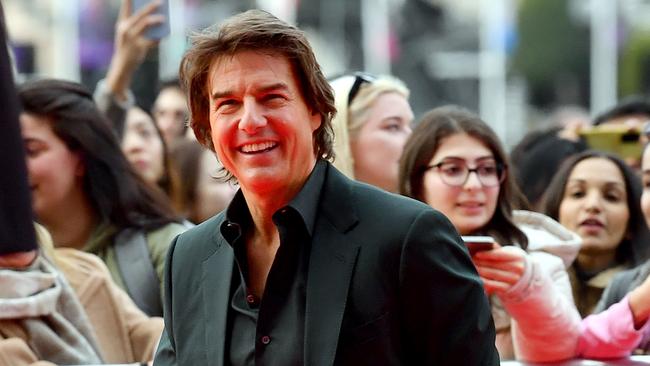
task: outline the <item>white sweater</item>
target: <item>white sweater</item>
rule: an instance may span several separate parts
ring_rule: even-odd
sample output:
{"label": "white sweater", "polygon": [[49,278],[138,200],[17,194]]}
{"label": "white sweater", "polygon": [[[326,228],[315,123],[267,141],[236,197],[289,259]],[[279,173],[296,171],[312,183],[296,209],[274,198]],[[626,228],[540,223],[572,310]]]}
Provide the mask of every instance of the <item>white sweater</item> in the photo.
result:
{"label": "white sweater", "polygon": [[[542,214],[526,211],[514,211],[513,216],[516,225],[527,235],[528,241],[525,270],[520,280],[505,294],[499,298],[511,319],[511,339],[516,359],[532,362],[546,362],[573,358],[580,333],[581,318],[574,304],[570,282],[566,269],[577,256],[581,243],[581,238],[552,219]],[[507,342],[507,337],[497,337],[497,349],[501,342]],[[507,347],[507,343],[500,347]]]}

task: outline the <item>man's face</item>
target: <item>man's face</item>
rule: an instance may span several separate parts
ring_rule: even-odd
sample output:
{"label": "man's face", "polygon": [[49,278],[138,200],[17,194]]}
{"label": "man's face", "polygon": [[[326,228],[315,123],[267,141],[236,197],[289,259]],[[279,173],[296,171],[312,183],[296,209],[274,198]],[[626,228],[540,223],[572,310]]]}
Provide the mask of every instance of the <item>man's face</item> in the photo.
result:
{"label": "man's face", "polygon": [[277,54],[243,51],[231,56],[215,58],[210,69],[207,86],[210,97],[209,117],[212,141],[219,159],[227,170],[235,176],[245,193],[251,191],[257,194],[276,191],[297,192],[311,172],[316,160],[314,151],[313,132],[321,125],[320,115],[311,111],[303,98],[290,63],[284,56]]}

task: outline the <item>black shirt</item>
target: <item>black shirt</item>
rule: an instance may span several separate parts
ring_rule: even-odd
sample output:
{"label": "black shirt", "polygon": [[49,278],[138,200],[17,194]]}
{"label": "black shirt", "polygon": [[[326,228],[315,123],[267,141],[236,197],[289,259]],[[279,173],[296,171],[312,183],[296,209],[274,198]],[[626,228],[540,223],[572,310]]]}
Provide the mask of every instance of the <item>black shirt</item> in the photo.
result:
{"label": "black shirt", "polygon": [[305,295],[310,247],[314,223],[316,219],[322,185],[325,179],[326,162],[318,161],[302,189],[289,204],[274,213],[273,220],[279,232],[280,244],[268,275],[262,299],[258,299],[247,290],[248,268],[244,235],[253,223],[243,194],[239,191],[226,211],[226,219],[221,228],[222,234],[234,250],[238,273],[233,274],[233,291],[228,312],[228,358],[225,363],[234,366],[270,365],[287,366],[304,364],[304,341]]}

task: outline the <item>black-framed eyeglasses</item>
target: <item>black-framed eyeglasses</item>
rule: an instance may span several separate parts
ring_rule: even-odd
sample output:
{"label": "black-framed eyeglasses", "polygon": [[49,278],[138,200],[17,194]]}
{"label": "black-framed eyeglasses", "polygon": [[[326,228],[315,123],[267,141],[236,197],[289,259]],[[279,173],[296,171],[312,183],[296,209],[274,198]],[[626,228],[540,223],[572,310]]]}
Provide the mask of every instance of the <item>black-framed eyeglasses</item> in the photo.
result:
{"label": "black-framed eyeglasses", "polygon": [[492,163],[482,163],[471,169],[464,163],[457,162],[443,161],[435,164],[427,166],[425,170],[435,169],[440,175],[441,179],[445,184],[456,187],[464,185],[472,172],[476,174],[481,185],[485,187],[492,187],[500,185],[506,177],[507,166],[505,164],[496,162]]}
{"label": "black-framed eyeglasses", "polygon": [[371,83],[376,80],[375,76],[371,74],[362,72],[356,72],[350,75],[355,77],[354,82],[348,94],[348,98],[347,102],[349,107],[351,103],[354,99],[358,93],[361,86],[365,83]]}

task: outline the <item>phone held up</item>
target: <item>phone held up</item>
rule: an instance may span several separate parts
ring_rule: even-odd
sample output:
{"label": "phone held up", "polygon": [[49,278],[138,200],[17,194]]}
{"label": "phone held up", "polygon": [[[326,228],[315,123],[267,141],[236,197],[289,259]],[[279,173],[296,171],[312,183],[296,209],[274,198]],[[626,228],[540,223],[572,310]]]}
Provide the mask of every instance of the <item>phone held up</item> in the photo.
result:
{"label": "phone held up", "polygon": [[464,242],[469,251],[470,255],[473,256],[477,253],[481,251],[485,251],[493,249],[493,245],[496,241],[490,236],[461,236],[461,238]]}
{"label": "phone held up", "polygon": [[604,128],[597,126],[592,128],[580,131],[580,135],[586,142],[590,148],[599,150],[609,152],[624,158],[640,158],[643,150],[643,146],[640,140],[640,131],[638,131],[624,127],[618,128]]}
{"label": "phone held up", "polygon": [[[169,0],[160,0],[160,4],[152,14],[158,14],[163,15],[165,19],[162,23],[150,26],[149,26],[145,32],[145,36],[150,39],[160,40],[170,34],[169,4]],[[136,12],[154,0],[133,0],[133,13]]]}

